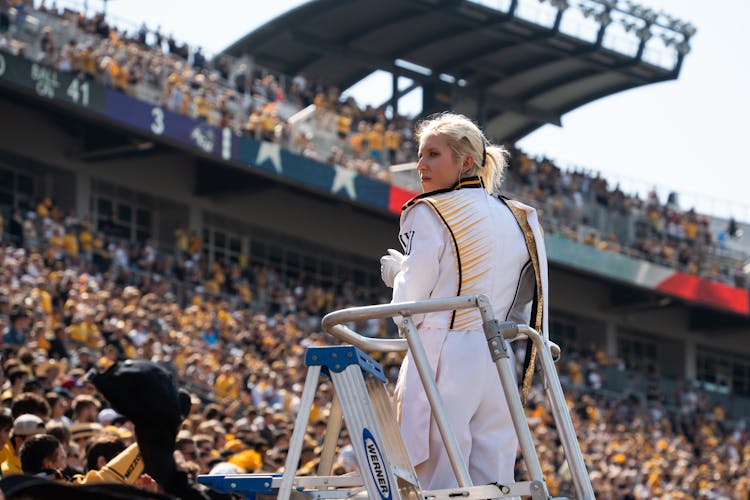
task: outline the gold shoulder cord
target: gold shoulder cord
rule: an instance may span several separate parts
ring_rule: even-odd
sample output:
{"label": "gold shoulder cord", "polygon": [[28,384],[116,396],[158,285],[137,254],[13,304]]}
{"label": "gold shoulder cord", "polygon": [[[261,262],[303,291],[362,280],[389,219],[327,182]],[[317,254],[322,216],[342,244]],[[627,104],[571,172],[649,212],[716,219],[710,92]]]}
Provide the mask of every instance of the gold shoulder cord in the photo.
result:
{"label": "gold shoulder cord", "polygon": [[[527,219],[524,211],[508,203],[502,198],[500,198],[509,209],[514,216],[523,233],[531,261],[535,276],[536,288],[536,303],[532,310],[534,329],[541,333],[542,327],[544,298],[542,289],[540,265],[537,251],[536,240]],[[530,355],[527,353],[524,369],[522,387],[522,401],[525,406],[531,385],[535,367],[536,353],[536,347],[530,340],[527,345],[527,350],[530,346]]]}

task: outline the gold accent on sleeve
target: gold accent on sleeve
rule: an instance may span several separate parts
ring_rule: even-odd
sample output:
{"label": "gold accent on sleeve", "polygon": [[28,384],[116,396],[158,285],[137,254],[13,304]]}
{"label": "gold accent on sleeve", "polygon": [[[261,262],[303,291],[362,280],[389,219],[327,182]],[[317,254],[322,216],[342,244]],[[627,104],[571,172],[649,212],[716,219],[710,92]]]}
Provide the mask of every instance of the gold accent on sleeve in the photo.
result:
{"label": "gold accent on sleeve", "polygon": [[[516,219],[524,235],[527,247],[534,271],[536,285],[537,305],[535,318],[531,318],[534,324],[534,329],[541,333],[543,322],[544,295],[543,295],[541,279],[541,272],[537,249],[536,240],[528,220],[525,212],[509,203],[505,203]],[[531,385],[534,371],[537,351],[536,346],[531,342],[531,347],[530,362],[523,376],[522,391],[522,401],[525,406]]]}

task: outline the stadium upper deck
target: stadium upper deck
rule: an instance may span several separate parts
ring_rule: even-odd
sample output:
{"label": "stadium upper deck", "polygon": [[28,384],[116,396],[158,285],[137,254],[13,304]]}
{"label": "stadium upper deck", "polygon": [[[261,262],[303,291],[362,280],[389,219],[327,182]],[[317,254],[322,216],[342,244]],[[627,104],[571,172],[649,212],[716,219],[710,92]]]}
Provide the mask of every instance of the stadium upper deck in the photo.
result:
{"label": "stadium upper deck", "polygon": [[[374,3],[364,0],[319,0],[308,2],[276,18],[231,45],[226,52],[234,56],[249,55],[260,64],[286,74],[301,73],[344,90],[378,69],[393,73],[393,96],[388,104],[397,109],[397,98],[417,86],[422,86],[424,114],[450,109],[476,117],[491,137],[500,142],[513,142],[546,123],[560,124],[561,114],[601,97],[642,85],[678,77],[694,27],[637,5],[614,0],[577,2],[522,0],[491,2],[428,0],[387,0]],[[399,92],[396,80],[403,75],[414,82],[408,89]]]}

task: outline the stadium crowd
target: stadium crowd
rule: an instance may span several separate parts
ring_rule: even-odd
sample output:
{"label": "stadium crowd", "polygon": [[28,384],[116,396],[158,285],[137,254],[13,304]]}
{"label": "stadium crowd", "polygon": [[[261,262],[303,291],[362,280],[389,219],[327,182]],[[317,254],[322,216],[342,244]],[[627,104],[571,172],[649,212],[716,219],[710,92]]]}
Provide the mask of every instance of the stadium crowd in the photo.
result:
{"label": "stadium crowd", "polygon": [[[283,464],[300,398],[305,373],[302,358],[306,346],[331,342],[319,331],[321,316],[331,310],[376,300],[348,284],[329,290],[298,276],[283,276],[268,267],[242,263],[228,270],[207,266],[196,242],[177,230],[175,252],[161,253],[148,243],[138,246],[118,242],[113,236],[90,229],[89,224],[61,211],[49,198],[5,226],[0,279],[0,323],[3,358],[0,429],[3,442],[3,474],[23,471],[23,442],[42,430],[63,442],[67,457],[55,466],[67,474],[96,470],[133,441],[133,426],[110,408],[83,375],[92,367],[105,368],[122,359],[149,359],[168,367],[191,393],[192,413],[183,424],[177,438],[178,464],[192,473],[278,470]],[[673,394],[627,392],[615,395],[601,392],[601,366],[611,363],[601,352],[572,351],[560,368],[573,418],[598,498],[747,498],[750,473],[750,436],[745,422],[730,415],[688,384]],[[536,390],[528,407],[528,417],[537,435],[550,491],[556,495],[571,491],[570,474],[564,462],[552,422]],[[313,473],[331,401],[331,387],[323,387],[314,402],[301,463],[302,473]],[[342,434],[335,472],[354,471],[357,466],[348,437]],[[182,303],[174,295],[179,267],[194,269],[185,275],[191,292]],[[401,358],[392,354],[379,358],[389,376],[395,379]],[[370,334],[384,334],[381,323]],[[372,325],[353,325],[361,332]]]}
{"label": "stadium crowd", "polygon": [[[392,179],[388,166],[414,161],[413,122],[404,117],[387,118],[384,108],[360,107],[353,98],[342,99],[340,90],[298,75],[289,78],[222,55],[210,61],[199,48],[180,43],[158,31],[151,32],[144,25],[130,33],[109,24],[103,14],[88,16],[71,9],[47,8],[44,1],[35,9],[29,0],[1,0],[0,5],[0,49],[20,54],[67,72],[71,71],[145,100],[164,106],[171,110],[260,140],[280,142],[291,151],[316,160],[346,167],[389,183]],[[742,268],[749,256],[731,253],[727,247],[728,231],[713,234],[707,217],[679,207],[672,198],[663,204],[654,190],[645,200],[609,185],[600,175],[581,170],[564,170],[545,159],[535,159],[514,148],[505,184],[507,193],[542,209],[544,229],[610,252],[622,253],[739,287],[750,286],[747,274]],[[312,104],[315,112],[307,114],[313,126],[296,127],[288,119]],[[43,24],[27,30],[27,17],[32,11]],[[10,16],[11,6],[24,15]]]}

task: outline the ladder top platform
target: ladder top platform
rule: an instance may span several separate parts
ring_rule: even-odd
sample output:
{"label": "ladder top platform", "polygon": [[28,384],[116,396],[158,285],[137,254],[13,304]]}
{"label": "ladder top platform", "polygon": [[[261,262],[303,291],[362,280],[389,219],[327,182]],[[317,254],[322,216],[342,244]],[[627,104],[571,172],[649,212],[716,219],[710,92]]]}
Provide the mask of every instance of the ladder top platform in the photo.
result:
{"label": "ladder top platform", "polygon": [[387,382],[385,375],[379,363],[374,360],[364,352],[355,346],[351,345],[344,345],[340,346],[316,346],[308,348],[305,361],[307,366],[322,366],[322,372],[328,374],[327,371],[341,372],[351,365],[359,365],[364,372],[368,373],[384,383]]}

